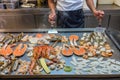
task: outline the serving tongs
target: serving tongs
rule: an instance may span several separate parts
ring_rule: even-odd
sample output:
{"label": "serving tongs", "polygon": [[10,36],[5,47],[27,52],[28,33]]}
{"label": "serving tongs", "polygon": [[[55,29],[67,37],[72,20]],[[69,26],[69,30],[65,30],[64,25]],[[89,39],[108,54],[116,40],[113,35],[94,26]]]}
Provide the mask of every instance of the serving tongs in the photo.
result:
{"label": "serving tongs", "polygon": [[95,32],[99,32],[104,33],[105,32],[105,28],[102,27],[102,19],[99,19],[98,22],[98,27],[96,27]]}
{"label": "serving tongs", "polygon": [[56,21],[51,21],[51,26],[49,30],[48,29],[48,33],[53,34],[59,33],[58,32],[56,29]]}

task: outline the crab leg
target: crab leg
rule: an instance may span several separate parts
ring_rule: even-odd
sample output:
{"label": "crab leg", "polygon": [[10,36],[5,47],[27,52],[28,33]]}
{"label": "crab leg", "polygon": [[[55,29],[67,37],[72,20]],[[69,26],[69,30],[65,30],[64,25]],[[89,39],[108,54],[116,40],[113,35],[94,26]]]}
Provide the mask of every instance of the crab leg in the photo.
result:
{"label": "crab leg", "polygon": [[45,45],[43,46],[38,46],[34,47],[33,52],[33,58],[31,60],[30,69],[29,67],[29,72],[32,76],[33,74],[33,70],[36,64],[38,59],[41,58],[45,58],[51,61],[56,62],[58,62],[54,59],[50,59],[49,57],[52,53],[52,55],[56,55],[54,48],[51,46]]}
{"label": "crab leg", "polygon": [[30,75],[33,75],[33,70],[35,67],[36,61],[38,61],[33,58],[30,65],[29,70]]}

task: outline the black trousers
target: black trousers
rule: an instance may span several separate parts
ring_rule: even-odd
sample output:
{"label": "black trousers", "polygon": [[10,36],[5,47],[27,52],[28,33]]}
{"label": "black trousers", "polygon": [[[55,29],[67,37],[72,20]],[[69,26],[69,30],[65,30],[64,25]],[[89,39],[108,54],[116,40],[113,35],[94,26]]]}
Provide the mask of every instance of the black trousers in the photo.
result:
{"label": "black trousers", "polygon": [[58,11],[57,18],[57,26],[60,28],[84,28],[84,13],[82,9],[78,9],[80,10],[68,11]]}

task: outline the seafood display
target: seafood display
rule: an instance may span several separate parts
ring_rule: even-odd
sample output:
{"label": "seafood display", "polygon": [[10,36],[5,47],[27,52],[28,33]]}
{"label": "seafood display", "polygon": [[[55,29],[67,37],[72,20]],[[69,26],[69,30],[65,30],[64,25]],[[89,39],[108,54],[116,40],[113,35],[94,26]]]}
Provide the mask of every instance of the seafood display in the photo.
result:
{"label": "seafood display", "polygon": [[119,69],[120,63],[119,61],[115,61],[114,59],[109,59],[105,60],[103,57],[99,58],[95,58],[95,57],[87,59],[86,61],[86,59],[78,58],[77,59],[74,57],[72,57],[71,65],[72,64],[74,66],[75,74],[107,74],[120,73],[120,67]]}
{"label": "seafood display", "polygon": [[53,34],[43,33],[37,33],[33,32],[35,33],[0,33],[0,75],[42,75],[46,74],[50,75],[59,74],[57,75],[68,74],[76,75],[84,74],[88,74],[86,75],[93,74],[120,74],[120,67],[119,69],[120,64],[120,60],[117,60],[113,57],[117,54],[116,52],[109,42],[107,41],[106,36],[104,33],[96,32],[83,33],[80,35],[76,33],[70,33],[72,34],[64,33]]}

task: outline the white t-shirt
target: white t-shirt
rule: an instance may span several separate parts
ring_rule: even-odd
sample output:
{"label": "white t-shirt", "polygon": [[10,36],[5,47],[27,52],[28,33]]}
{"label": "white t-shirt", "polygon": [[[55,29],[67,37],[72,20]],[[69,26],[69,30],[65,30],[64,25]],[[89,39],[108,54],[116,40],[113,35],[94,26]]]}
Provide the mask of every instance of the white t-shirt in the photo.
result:
{"label": "white t-shirt", "polygon": [[70,11],[75,10],[82,9],[83,5],[83,0],[56,0],[57,2],[57,3],[56,7],[58,11]]}

